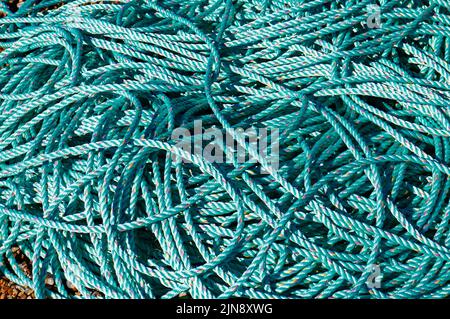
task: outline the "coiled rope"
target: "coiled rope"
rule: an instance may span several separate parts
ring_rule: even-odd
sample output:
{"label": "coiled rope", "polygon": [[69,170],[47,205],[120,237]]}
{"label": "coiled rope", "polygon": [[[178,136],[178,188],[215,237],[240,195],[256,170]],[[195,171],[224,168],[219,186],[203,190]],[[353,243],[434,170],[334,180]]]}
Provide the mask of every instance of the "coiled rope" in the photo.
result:
{"label": "coiled rope", "polygon": [[[186,295],[195,298],[225,298],[234,296],[262,298],[445,298],[450,293],[450,178],[450,2],[443,0],[418,1],[412,0],[184,0],[143,1],[109,0],[26,0],[15,12],[5,0],[0,4],[0,170],[0,272],[15,283],[34,288],[37,298],[172,298]],[[177,127],[192,129],[199,120],[204,130],[215,128],[235,139],[238,146],[255,159],[240,164],[236,153],[223,143],[219,145],[232,160],[221,164],[178,147],[172,136]],[[235,128],[279,129],[279,168],[273,168]],[[18,250],[31,261],[32,272],[26,274],[13,251]]]}

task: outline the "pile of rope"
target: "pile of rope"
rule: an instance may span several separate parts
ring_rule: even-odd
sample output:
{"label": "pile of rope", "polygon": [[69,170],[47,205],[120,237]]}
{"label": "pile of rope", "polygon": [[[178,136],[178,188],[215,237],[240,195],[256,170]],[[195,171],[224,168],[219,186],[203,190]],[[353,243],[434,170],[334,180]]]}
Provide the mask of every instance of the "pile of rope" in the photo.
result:
{"label": "pile of rope", "polygon": [[[103,297],[108,298],[225,298],[235,296],[257,298],[444,298],[450,294],[450,107],[450,3],[445,0],[114,0],[26,0],[14,11],[5,0],[0,5],[0,236],[0,273],[19,285],[32,287],[37,298]],[[213,144],[231,159],[221,163],[208,160],[203,153],[184,150],[172,137],[177,128],[192,130],[199,120],[203,131],[213,128],[234,139],[237,148],[249,154],[247,161],[238,161],[239,152],[224,143]],[[278,130],[277,141],[267,136],[267,143],[279,143],[278,167],[273,166],[237,128]],[[18,250],[32,263],[30,276],[22,270],[13,251]]]}

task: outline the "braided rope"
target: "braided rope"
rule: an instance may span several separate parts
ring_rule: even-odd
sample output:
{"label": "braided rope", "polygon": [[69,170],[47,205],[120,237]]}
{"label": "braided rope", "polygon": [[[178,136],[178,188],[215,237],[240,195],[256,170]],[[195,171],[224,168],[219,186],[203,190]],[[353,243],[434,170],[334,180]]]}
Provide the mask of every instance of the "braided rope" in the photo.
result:
{"label": "braided rope", "polygon": [[[33,288],[37,298],[172,298],[188,295],[194,298],[226,298],[236,296],[258,298],[446,298],[450,293],[450,110],[450,4],[444,0],[311,0],[139,0],[27,0],[15,11],[4,1],[0,2],[0,273],[15,283]],[[172,137],[177,128],[193,129],[199,120],[204,131],[214,128],[235,141],[238,149],[254,159],[239,163],[237,152],[224,143],[217,145],[231,160],[223,163],[211,162],[203,155],[181,148]],[[260,154],[237,128],[265,128],[279,131],[279,167],[273,167],[267,157]],[[31,275],[25,272],[17,262],[17,249],[32,263]],[[372,26],[372,8],[380,15]]]}

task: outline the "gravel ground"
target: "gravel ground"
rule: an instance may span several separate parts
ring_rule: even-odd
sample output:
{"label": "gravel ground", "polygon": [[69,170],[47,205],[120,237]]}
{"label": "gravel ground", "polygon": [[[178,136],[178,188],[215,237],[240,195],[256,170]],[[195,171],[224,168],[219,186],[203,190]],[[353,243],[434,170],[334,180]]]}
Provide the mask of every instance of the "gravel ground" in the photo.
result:
{"label": "gravel ground", "polygon": [[1,277],[0,280],[0,299],[33,299],[34,295],[33,291],[29,288],[22,287],[15,284],[3,277]]}
{"label": "gravel ground", "polygon": [[[23,287],[16,284],[7,279],[1,272],[0,274],[0,299],[30,299],[34,298],[33,290],[27,287]],[[28,258],[25,257],[17,247],[13,247],[12,249],[15,259],[22,270],[24,274],[31,278],[31,266]]]}

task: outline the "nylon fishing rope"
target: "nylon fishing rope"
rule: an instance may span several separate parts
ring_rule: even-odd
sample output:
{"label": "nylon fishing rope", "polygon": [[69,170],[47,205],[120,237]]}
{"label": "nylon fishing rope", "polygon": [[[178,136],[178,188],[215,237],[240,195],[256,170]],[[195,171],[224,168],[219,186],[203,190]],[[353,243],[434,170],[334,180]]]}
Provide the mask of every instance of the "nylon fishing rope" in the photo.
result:
{"label": "nylon fishing rope", "polygon": [[[450,193],[450,108],[450,5],[448,1],[380,0],[165,0],[159,1],[113,0],[27,0],[13,8],[8,0],[0,4],[0,273],[19,285],[31,287],[38,298],[219,298],[238,297],[261,298],[446,298],[450,291]],[[29,273],[19,261],[24,258],[30,262]]]}

